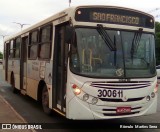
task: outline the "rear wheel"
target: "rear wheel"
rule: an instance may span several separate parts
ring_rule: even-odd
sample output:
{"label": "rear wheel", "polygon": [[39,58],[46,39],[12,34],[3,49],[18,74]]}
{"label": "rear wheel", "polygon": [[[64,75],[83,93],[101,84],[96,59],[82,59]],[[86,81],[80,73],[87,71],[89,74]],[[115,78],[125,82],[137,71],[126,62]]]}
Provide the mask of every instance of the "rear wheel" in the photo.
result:
{"label": "rear wheel", "polygon": [[42,105],[44,113],[45,113],[49,115],[50,115],[52,111],[49,107],[49,96],[48,92],[47,87],[45,84],[42,91]]}

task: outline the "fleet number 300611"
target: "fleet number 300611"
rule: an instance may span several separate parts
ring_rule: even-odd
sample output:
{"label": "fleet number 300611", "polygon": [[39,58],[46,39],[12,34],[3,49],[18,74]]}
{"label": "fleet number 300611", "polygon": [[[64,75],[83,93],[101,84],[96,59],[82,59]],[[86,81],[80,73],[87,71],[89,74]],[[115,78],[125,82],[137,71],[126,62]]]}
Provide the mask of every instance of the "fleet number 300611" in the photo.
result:
{"label": "fleet number 300611", "polygon": [[98,91],[98,97],[108,97],[121,98],[123,97],[123,90],[112,90],[102,89],[104,90],[100,89]]}

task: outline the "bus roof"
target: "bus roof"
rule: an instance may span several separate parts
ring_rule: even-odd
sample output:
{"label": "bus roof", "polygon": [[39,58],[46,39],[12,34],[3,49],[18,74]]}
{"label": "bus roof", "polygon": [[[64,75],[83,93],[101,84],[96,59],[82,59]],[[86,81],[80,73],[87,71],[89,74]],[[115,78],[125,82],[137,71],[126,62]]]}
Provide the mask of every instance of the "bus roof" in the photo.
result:
{"label": "bus roof", "polygon": [[62,11],[55,14],[35,24],[15,34],[10,36],[6,37],[4,41],[7,41],[18,36],[26,33],[37,28],[37,27],[42,26],[48,23],[58,19],[64,16],[70,15],[68,16],[70,17],[74,17],[75,10],[79,8],[84,8],[95,7],[99,8],[97,7],[104,8],[113,8],[120,9],[129,10],[135,12],[136,12],[152,17],[153,19],[155,18],[151,15],[147,13],[137,10],[131,8],[121,7],[116,6],[98,5],[87,5],[83,6],[75,6],[67,8],[63,10]]}

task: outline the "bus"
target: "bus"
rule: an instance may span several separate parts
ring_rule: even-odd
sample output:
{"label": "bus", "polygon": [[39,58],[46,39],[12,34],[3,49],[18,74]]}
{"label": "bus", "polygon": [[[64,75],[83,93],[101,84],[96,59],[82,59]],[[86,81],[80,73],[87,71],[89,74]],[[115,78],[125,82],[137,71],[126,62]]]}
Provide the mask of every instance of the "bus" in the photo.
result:
{"label": "bus", "polygon": [[14,93],[19,92],[36,100],[42,104],[43,111],[49,115],[54,110],[68,119],[79,120],[110,119],[146,115],[155,113],[157,109],[157,90],[158,92],[155,53],[155,34],[154,17],[150,15],[140,11],[132,9],[113,6],[96,6],[91,5],[89,6],[82,6],[70,7],[20,32],[5,39],[4,44],[4,57],[3,68],[6,81],[11,84]]}

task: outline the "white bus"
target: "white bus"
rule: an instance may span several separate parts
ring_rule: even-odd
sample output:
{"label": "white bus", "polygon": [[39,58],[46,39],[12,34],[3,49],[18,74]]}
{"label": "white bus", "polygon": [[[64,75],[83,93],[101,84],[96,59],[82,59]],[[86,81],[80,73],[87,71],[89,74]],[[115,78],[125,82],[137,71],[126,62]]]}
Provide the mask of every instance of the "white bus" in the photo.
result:
{"label": "white bus", "polygon": [[13,86],[13,92],[21,91],[22,94],[27,95],[42,103],[44,112],[48,114],[53,110],[69,119],[74,119],[78,120],[85,119],[105,119],[129,117],[152,114],[156,112],[157,106],[157,81],[155,61],[155,56],[154,17],[143,12],[131,9],[111,6],[79,6],[77,7],[71,7],[44,20],[12,36],[5,39],[4,46],[4,61],[3,65],[5,76],[5,80]]}

